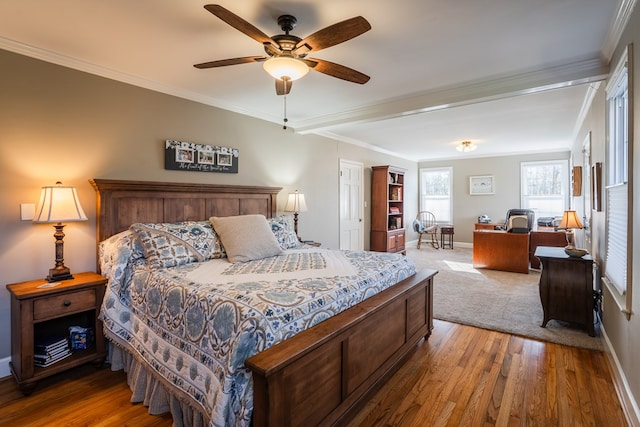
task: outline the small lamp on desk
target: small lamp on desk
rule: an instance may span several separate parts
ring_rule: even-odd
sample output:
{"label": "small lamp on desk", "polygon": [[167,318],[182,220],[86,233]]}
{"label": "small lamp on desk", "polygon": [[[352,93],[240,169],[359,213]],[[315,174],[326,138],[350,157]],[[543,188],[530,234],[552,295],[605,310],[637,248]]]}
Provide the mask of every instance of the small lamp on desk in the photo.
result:
{"label": "small lamp on desk", "polygon": [[567,246],[565,248],[565,253],[571,256],[577,257],[581,257],[587,253],[587,251],[583,249],[579,249],[575,248],[575,238],[573,229],[582,229],[583,226],[575,210],[566,210],[558,227],[560,229],[565,229],[566,231]]}
{"label": "small lamp on desk", "polygon": [[300,241],[298,233],[298,216],[299,212],[303,212],[307,211],[307,207],[304,194],[299,193],[297,189],[294,193],[289,193],[288,198],[286,205],[284,209],[285,212],[294,212],[294,230]]}
{"label": "small lamp on desk", "polygon": [[54,227],[55,231],[54,236],[56,240],[55,245],[55,267],[49,270],[49,274],[46,278],[47,281],[54,282],[73,278],[68,267],[64,265],[63,249],[64,227],[63,222],[70,222],[85,221],[88,219],[83,210],[80,204],[75,187],[69,186],[62,186],[61,182],[57,182],[55,186],[48,186],[42,188],[40,199],[33,220],[34,223],[55,223]]}

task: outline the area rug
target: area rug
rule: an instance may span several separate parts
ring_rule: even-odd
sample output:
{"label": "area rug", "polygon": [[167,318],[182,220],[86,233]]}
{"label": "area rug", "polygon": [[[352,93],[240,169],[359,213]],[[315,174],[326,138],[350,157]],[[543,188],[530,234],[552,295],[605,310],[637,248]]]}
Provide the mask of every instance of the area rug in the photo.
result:
{"label": "area rug", "polygon": [[540,271],[530,270],[529,274],[514,273],[482,269],[474,269],[472,265],[472,250],[468,248],[438,249],[423,244],[419,251],[415,246],[407,248],[407,256],[415,263],[417,268],[433,268],[439,271],[434,282],[434,315],[437,319],[499,331],[534,339],[578,347],[599,350],[604,350],[599,324],[595,324],[596,337],[590,337],[582,326],[554,320],[550,320],[545,328],[541,327],[543,313],[539,293]]}

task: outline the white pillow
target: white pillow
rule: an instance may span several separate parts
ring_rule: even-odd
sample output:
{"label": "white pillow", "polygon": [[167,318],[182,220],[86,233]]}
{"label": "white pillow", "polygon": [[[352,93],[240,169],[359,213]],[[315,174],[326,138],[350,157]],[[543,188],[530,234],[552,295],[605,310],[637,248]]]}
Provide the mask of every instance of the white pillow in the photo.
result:
{"label": "white pillow", "polygon": [[219,236],[230,263],[243,262],[265,258],[280,254],[282,250],[264,215],[240,215],[242,216],[218,217],[211,217],[210,220],[215,231]]}

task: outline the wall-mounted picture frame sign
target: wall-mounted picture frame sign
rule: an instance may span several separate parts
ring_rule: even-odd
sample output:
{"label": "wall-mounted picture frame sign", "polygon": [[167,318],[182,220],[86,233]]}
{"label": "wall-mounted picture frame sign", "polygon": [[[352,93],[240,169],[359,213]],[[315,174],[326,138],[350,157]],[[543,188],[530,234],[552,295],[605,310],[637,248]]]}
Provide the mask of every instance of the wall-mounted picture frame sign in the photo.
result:
{"label": "wall-mounted picture frame sign", "polygon": [[494,177],[490,175],[486,175],[482,176],[471,176],[469,186],[469,195],[490,195],[495,193],[495,186]]}
{"label": "wall-mounted picture frame sign", "polygon": [[202,172],[234,173],[238,173],[239,159],[239,153],[238,149],[233,148],[193,143],[184,141],[165,140],[165,169]]}
{"label": "wall-mounted picture frame sign", "polygon": [[598,212],[602,211],[602,162],[597,162],[592,166],[591,179],[591,203],[592,209]]}
{"label": "wall-mounted picture frame sign", "polygon": [[572,183],[573,187],[572,192],[574,197],[579,197],[582,193],[582,166],[574,166],[572,172]]}

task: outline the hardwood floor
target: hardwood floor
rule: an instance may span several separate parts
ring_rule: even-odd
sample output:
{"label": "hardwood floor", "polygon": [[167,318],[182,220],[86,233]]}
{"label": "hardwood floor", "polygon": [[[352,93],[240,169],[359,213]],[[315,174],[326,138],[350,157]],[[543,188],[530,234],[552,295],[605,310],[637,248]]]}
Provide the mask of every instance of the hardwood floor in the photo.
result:
{"label": "hardwood floor", "polygon": [[[362,408],[350,423],[348,427],[393,426],[580,426],[627,426],[612,380],[605,353],[535,341],[491,331],[436,320],[433,334]],[[70,426],[172,426],[171,416],[151,416],[143,405],[129,403],[130,394],[123,372],[112,372],[107,369],[95,370],[91,364],[40,382],[30,397],[23,397],[12,378],[0,381],[0,426],[47,426],[52,424]]]}

